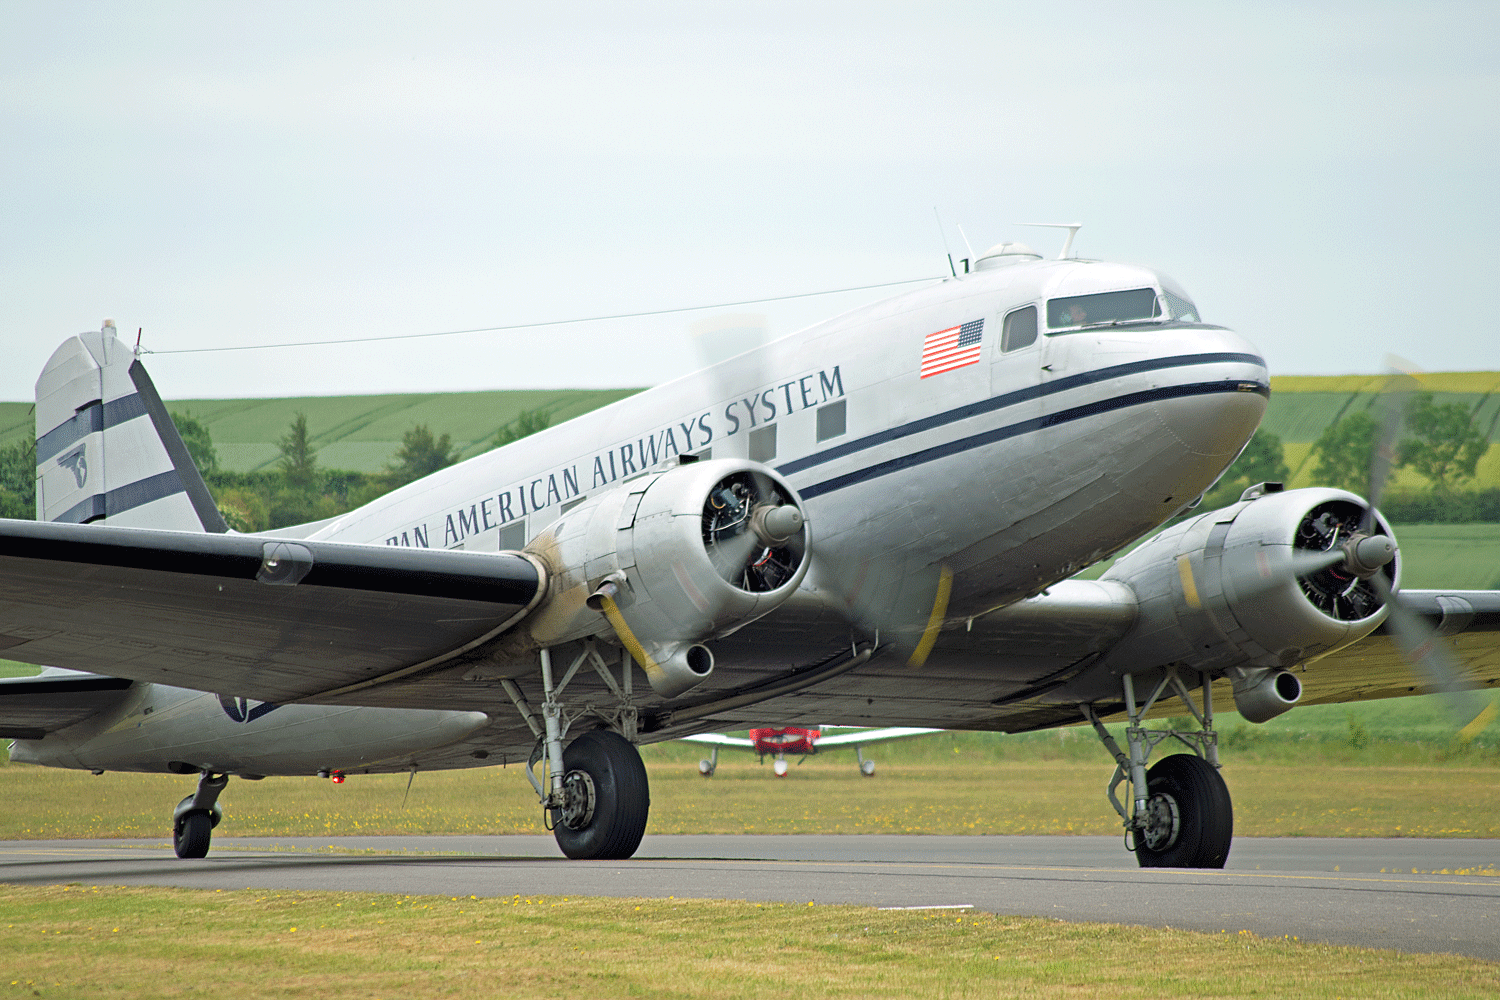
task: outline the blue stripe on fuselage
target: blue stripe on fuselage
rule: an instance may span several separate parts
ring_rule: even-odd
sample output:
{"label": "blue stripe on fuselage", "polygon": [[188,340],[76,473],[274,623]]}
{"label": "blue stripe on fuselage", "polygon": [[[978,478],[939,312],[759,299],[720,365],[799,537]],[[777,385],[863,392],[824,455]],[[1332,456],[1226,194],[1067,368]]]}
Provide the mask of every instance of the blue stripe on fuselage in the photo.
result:
{"label": "blue stripe on fuselage", "polygon": [[[1124,408],[1167,399],[1231,392],[1251,391],[1268,397],[1271,389],[1264,383],[1233,379],[1166,386],[1122,395],[1081,405],[941,444],[924,450],[911,453],[799,489],[803,499],[810,499],[862,482],[1024,434]],[[919,425],[922,431],[942,424],[932,422],[937,418],[926,418],[862,440],[870,443],[861,445],[868,448],[883,441],[872,441],[876,437],[891,440],[918,431],[907,429]],[[948,423],[996,408],[975,404],[939,416],[950,417],[941,423]],[[1197,355],[1194,364],[1208,361],[1249,360],[1263,365],[1259,359],[1249,355]],[[1119,367],[1145,371],[1151,368],[1135,368],[1143,362]],[[994,397],[988,404],[1008,397]],[[782,467],[776,471],[786,474],[788,468]],[[851,442],[847,449],[863,442]],[[800,468],[807,468],[806,459]],[[1089,384],[1083,380],[1075,385]]]}
{"label": "blue stripe on fuselage", "polygon": [[1266,366],[1264,359],[1252,354],[1223,352],[1173,356],[1126,363],[1057,379],[1042,385],[1032,386],[959,407],[866,436],[784,464],[775,470],[783,475],[791,475],[872,447],[1003,408],[1108,380],[1145,372],[1203,364],[1235,362]]}

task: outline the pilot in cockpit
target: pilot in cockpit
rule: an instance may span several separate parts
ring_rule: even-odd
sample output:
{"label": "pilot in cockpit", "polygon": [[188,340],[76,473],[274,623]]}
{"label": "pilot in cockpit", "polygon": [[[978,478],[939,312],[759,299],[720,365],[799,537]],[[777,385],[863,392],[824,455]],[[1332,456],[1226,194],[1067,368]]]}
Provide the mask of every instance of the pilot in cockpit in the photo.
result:
{"label": "pilot in cockpit", "polygon": [[1087,320],[1087,316],[1086,312],[1082,306],[1076,302],[1069,305],[1067,313],[1068,325],[1083,325]]}

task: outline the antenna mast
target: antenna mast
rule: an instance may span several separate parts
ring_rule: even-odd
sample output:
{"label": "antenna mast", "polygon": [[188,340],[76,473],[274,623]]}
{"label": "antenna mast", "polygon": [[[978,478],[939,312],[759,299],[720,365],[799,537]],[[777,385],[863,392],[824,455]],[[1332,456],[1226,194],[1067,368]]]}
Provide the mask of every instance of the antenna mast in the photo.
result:
{"label": "antenna mast", "polygon": [[1033,227],[1067,229],[1068,233],[1061,251],[1056,259],[1066,259],[1070,257],[1073,243],[1077,232],[1082,227],[1083,223],[1018,223],[1017,225]]}
{"label": "antenna mast", "polygon": [[934,214],[939,226],[940,234],[943,241],[952,276],[956,278],[957,276],[956,270],[951,253],[948,247],[945,230],[943,228],[938,208],[934,205]]}

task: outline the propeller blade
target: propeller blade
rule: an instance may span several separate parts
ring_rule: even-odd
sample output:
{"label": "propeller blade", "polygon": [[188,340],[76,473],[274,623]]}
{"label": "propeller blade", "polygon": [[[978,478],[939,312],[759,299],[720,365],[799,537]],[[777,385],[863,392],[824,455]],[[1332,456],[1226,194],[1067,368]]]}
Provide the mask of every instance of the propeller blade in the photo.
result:
{"label": "propeller blade", "polygon": [[1447,642],[1418,615],[1402,602],[1398,593],[1392,591],[1382,577],[1376,576],[1376,585],[1388,607],[1388,621],[1392,634],[1406,659],[1426,677],[1437,691],[1443,695],[1458,728],[1457,741],[1465,746],[1494,720],[1498,710],[1494,700],[1484,697],[1467,682],[1468,673],[1453,654]]}
{"label": "propeller blade", "polygon": [[1387,373],[1385,383],[1375,402],[1377,414],[1377,435],[1371,453],[1371,464],[1365,492],[1366,505],[1366,519],[1360,530],[1368,534],[1373,518],[1396,462],[1398,440],[1407,404],[1412,392],[1420,387],[1413,373],[1418,370],[1413,364],[1393,355],[1386,355],[1385,362]]}
{"label": "propeller blade", "polygon": [[[1288,578],[1303,579],[1342,564],[1353,577],[1375,573],[1396,555],[1395,545],[1387,536],[1377,535],[1360,539],[1351,551],[1340,545],[1328,550],[1294,550],[1288,560],[1279,567],[1274,567],[1264,554],[1258,555],[1253,568],[1236,570],[1228,582],[1238,600],[1245,600],[1280,584]],[[1189,603],[1198,607],[1196,582],[1191,588],[1185,586],[1184,590],[1189,596]],[[1190,580],[1191,564],[1179,559],[1179,570]]]}
{"label": "propeller blade", "polygon": [[[889,553],[870,561],[847,565],[828,557],[828,540],[813,537],[812,546],[818,586],[853,625],[866,634],[890,642],[906,655],[910,666],[923,666],[933,650],[945,619],[952,587],[952,573],[947,567],[926,564],[925,557],[909,552]],[[713,316],[693,326],[701,360],[710,367],[716,407],[739,401],[742,410],[756,411],[759,395],[776,382],[768,370],[768,350],[759,350],[768,340],[764,316]],[[774,507],[753,509],[747,531],[728,534],[713,544],[715,565],[727,580],[747,566],[751,568],[775,548],[772,540],[789,524],[790,512],[779,512]],[[757,500],[770,496],[771,480],[756,477]]]}

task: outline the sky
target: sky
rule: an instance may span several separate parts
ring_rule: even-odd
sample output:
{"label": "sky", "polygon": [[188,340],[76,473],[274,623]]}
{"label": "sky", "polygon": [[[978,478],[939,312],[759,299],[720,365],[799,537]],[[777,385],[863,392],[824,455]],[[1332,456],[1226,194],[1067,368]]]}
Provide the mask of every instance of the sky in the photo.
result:
{"label": "sky", "polygon": [[[1239,330],[1265,353],[1274,375],[1378,372],[1391,352],[1429,371],[1500,369],[1500,336],[1484,318],[1500,272],[1496,177],[1500,175],[1500,5],[1487,3],[673,3],[87,2],[0,0],[0,400],[28,400],[44,361],[64,338],[114,318],[123,336],[140,334],[148,368],[167,399],[656,385],[695,367],[689,326],[716,311],[391,341],[379,338],[728,303],[939,276],[954,257],[1013,239],[1055,256],[1062,236],[1018,222],[1082,222],[1077,255],[1160,267],[1190,291],[1206,319]],[[902,289],[884,288],[717,310],[760,313],[775,337]],[[361,341],[314,348],[211,351],[207,349],[330,340]]]}

